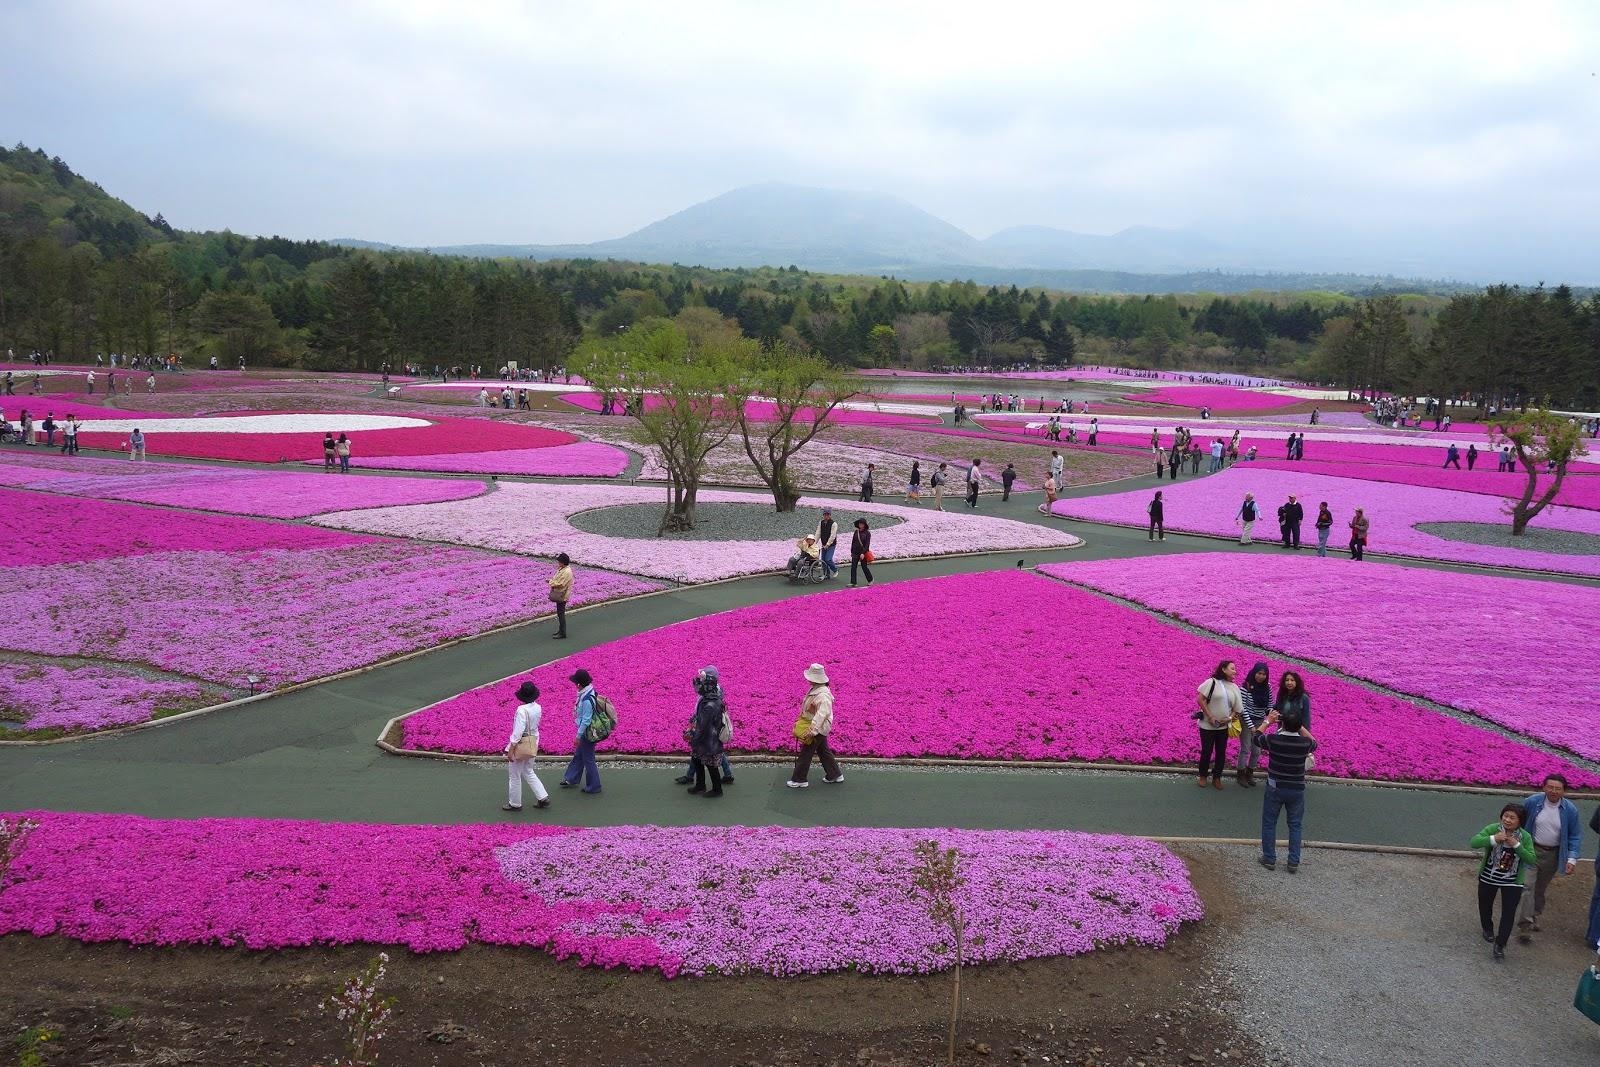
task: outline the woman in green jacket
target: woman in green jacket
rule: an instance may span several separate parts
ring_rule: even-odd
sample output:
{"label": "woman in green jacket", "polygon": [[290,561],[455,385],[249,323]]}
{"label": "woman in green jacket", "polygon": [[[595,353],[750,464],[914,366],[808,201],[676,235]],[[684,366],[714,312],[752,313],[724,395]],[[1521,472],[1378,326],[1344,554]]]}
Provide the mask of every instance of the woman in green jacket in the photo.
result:
{"label": "woman in green jacket", "polygon": [[[1537,862],[1533,837],[1522,827],[1523,812],[1520,804],[1508,803],[1502,809],[1498,822],[1488,825],[1471,839],[1470,847],[1483,850],[1484,857],[1479,870],[1478,901],[1483,940],[1494,943],[1493,958],[1503,960],[1521,895],[1526,870]],[[1497,891],[1501,899],[1501,915],[1497,931],[1493,922],[1493,905]]]}

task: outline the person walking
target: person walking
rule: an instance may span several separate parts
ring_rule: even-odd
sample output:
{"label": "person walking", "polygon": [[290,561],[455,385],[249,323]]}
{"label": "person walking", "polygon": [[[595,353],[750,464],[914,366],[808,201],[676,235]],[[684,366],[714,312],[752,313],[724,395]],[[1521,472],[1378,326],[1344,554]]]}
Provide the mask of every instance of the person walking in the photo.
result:
{"label": "person walking", "polygon": [[1182,465],[1184,457],[1182,445],[1176,441],[1168,454],[1168,467],[1170,480],[1176,481]]}
{"label": "person walking", "polygon": [[[148,395],[156,393],[156,378],[153,372],[147,376],[146,382]],[[131,390],[131,382],[130,387]]]}
{"label": "person walking", "polygon": [[[690,744],[693,781],[687,793],[714,799],[723,796],[723,784],[732,778],[731,773],[724,774],[728,767],[722,739],[725,705],[717,668],[708,666],[697,673],[693,683],[697,696],[696,709],[689,726],[685,730],[685,738]],[[710,788],[705,784],[709,774]]]}
{"label": "person walking", "polygon": [[826,577],[830,580],[836,578],[839,572],[835,559],[838,536],[838,528],[830,508],[824,508],[821,513],[818,526],[815,532],[816,542],[819,547],[820,558],[823,564]]}
{"label": "person walking", "polygon": [[907,503],[920,503],[921,497],[921,482],[920,461],[914,459],[908,481],[906,496]]}
{"label": "person walking", "polygon": [[521,811],[523,806],[522,792],[524,784],[533,792],[536,808],[547,808],[550,804],[548,793],[534,769],[534,760],[537,754],[542,709],[538,701],[540,691],[534,683],[527,681],[521,684],[514,695],[518,703],[511,732],[505,750],[508,772],[508,799],[502,810],[510,812]]}
{"label": "person walking", "polygon": [[1194,717],[1198,721],[1200,736],[1200,751],[1197,784],[1203,788],[1209,782],[1216,789],[1222,789],[1230,722],[1236,717],[1242,717],[1242,697],[1235,682],[1236,664],[1229,659],[1219,663],[1212,676],[1196,688],[1198,709]]}
{"label": "person walking", "polygon": [[801,746],[787,786],[792,789],[807,789],[809,769],[814,758],[821,762],[825,784],[841,784],[845,779],[831,748],[830,737],[834,725],[833,696],[825,668],[819,663],[811,663],[802,674],[810,686],[792,731]]}
{"label": "person walking", "polygon": [[1469,472],[1474,468],[1479,453],[1476,447],[1475,443],[1469,443],[1469,447],[1466,454],[1467,468]]}
{"label": "person walking", "polygon": [[558,629],[552,639],[564,639],[568,638],[566,624],[566,608],[571,595],[574,581],[569,554],[562,552],[556,556],[557,568],[548,580],[548,596],[554,607],[557,619]]}
{"label": "person walking", "polygon": [[1054,474],[1047,474],[1044,484],[1045,502],[1037,509],[1044,514],[1051,514],[1053,506],[1057,499],[1058,493],[1058,487]]}
{"label": "person walking", "polygon": [[599,794],[602,790],[595,753],[597,741],[589,739],[596,703],[596,696],[591,675],[586,669],[579,668],[568,679],[577,689],[574,714],[576,727],[574,753],[563,774],[560,784],[561,788],[581,787],[581,791],[588,794]]}
{"label": "person walking", "polygon": [[[1590,902],[1588,926],[1586,934],[1586,944],[1600,952],[1600,851],[1598,849],[1594,866],[1596,881],[1596,885]],[[1589,823],[1590,829],[1600,836],[1600,805],[1596,810]]]}
{"label": "person walking", "polygon": [[91,396],[94,392],[95,380],[96,376],[94,370],[89,370],[86,375],[86,392]]}
{"label": "person walking", "polygon": [[1236,524],[1241,530],[1239,544],[1248,545],[1252,543],[1252,535],[1254,524],[1258,516],[1258,509],[1253,493],[1246,493],[1240,508],[1236,515]]}
{"label": "person walking", "polygon": [[691,743],[691,756],[683,774],[674,779],[675,784],[684,785],[696,784],[704,789],[705,767],[697,764],[692,734],[696,731],[699,713],[707,698],[714,698],[718,708],[717,738],[721,754],[717,767],[712,769],[713,776],[720,771],[721,786],[734,785],[734,776],[724,749],[721,727],[723,720],[727,720],[729,740],[732,735],[732,723],[727,714],[726,701],[721,685],[718,669],[714,666],[708,666],[697,672],[693,685],[698,696],[695,711],[685,732],[686,739]]}
{"label": "person walking", "polygon": [[1453,443],[1447,447],[1447,455],[1442,469],[1453,467],[1458,470],[1461,469],[1459,453],[1457,445]]}
{"label": "person walking", "polygon": [[1317,534],[1317,556],[1326,558],[1327,554],[1327,546],[1333,523],[1333,518],[1327,502],[1323,501],[1319,504],[1319,508],[1315,523],[1315,527]]}
{"label": "person walking", "polygon": [[1363,560],[1370,527],[1370,520],[1365,516],[1363,508],[1357,507],[1349,524],[1351,537],[1349,546],[1352,560]]}
{"label": "person walking", "polygon": [[37,431],[32,417],[28,409],[22,409],[19,416],[20,426],[23,444],[27,446],[36,446]]}
{"label": "person walking", "polygon": [[335,470],[336,460],[336,440],[330,430],[325,435],[323,444],[324,472]]}
{"label": "person walking", "polygon": [[134,461],[143,461],[146,457],[146,447],[145,436],[139,428],[135,427],[130,434],[129,441],[129,447],[130,459]]}
{"label": "person walking", "polygon": [[335,444],[335,451],[339,466],[340,473],[347,474],[350,468],[350,460],[352,449],[351,441],[345,433],[341,433]]}
{"label": "person walking", "polygon": [[46,443],[47,447],[54,447],[54,437],[57,426],[53,418],[53,412],[48,412],[41,425],[46,435]]}
{"label": "person walking", "polygon": [[67,420],[63,427],[63,437],[62,454],[71,455],[78,455],[78,434],[80,426],[79,420],[75,414],[69,413]]}
{"label": "person walking", "polygon": [[1166,451],[1157,443],[1152,446],[1152,450],[1156,469],[1156,476],[1159,481],[1163,479],[1165,474]]}
{"label": "person walking", "polygon": [[1016,472],[1012,463],[1007,463],[1001,474],[1002,490],[1002,502],[1008,501],[1016,478]]}
{"label": "person walking", "polygon": [[871,502],[873,493],[873,480],[875,468],[875,464],[867,463],[861,474],[859,500],[863,502]]}
{"label": "person walking", "polygon": [[1300,546],[1301,527],[1303,522],[1304,511],[1294,494],[1290,494],[1285,504],[1279,507],[1280,530],[1283,547],[1298,550]]}
{"label": "person walking", "polygon": [[1264,794],[1261,826],[1262,854],[1258,862],[1268,870],[1276,870],[1276,831],[1279,813],[1286,814],[1289,834],[1287,864],[1287,873],[1298,873],[1302,850],[1307,765],[1318,744],[1296,714],[1282,715],[1273,710],[1264,726],[1277,726],[1276,733],[1260,733],[1260,743],[1268,755],[1268,776]]}
{"label": "person walking", "polygon": [[1147,508],[1149,518],[1148,537],[1150,541],[1160,540],[1164,542],[1164,514],[1163,495],[1162,491],[1156,491]]}
{"label": "person walking", "polygon": [[1581,817],[1576,806],[1564,797],[1569,784],[1563,775],[1552,774],[1545,777],[1541,791],[1523,800],[1523,827],[1532,835],[1536,856],[1534,880],[1531,892],[1525,891],[1519,907],[1518,939],[1521,944],[1531,944],[1531,934],[1540,931],[1539,919],[1544,910],[1548,888],[1556,875],[1569,876],[1574,873],[1580,854],[1582,839]]}
{"label": "person walking", "polygon": [[1240,689],[1242,710],[1240,715],[1239,746],[1236,758],[1236,782],[1243,787],[1255,787],[1254,774],[1260,749],[1259,731],[1263,729],[1272,709],[1272,696],[1268,664],[1259,661],[1251,669]]}
{"label": "person walking", "polygon": [[981,480],[981,459],[974,458],[966,474],[966,486],[967,494],[966,501],[969,507],[976,511]]}
{"label": "person walking", "polygon": [[943,502],[944,488],[948,479],[946,463],[941,461],[931,477],[931,483],[934,494],[934,502],[938,511],[944,511]]}
{"label": "person walking", "polygon": [[1064,478],[1064,459],[1057,450],[1052,450],[1049,466],[1050,474],[1055,478],[1058,488],[1063,484]]}
{"label": "person walking", "polygon": [[1096,446],[1098,433],[1098,417],[1092,417],[1089,424],[1088,443],[1089,446]]}
{"label": "person walking", "polygon": [[[1478,880],[1478,902],[1480,925],[1483,939],[1494,944],[1493,959],[1503,960],[1524,886],[1526,869],[1536,863],[1536,853],[1532,836],[1523,828],[1523,808],[1518,803],[1508,803],[1502,807],[1498,822],[1491,823],[1471,838],[1469,847],[1483,851]],[[1501,913],[1497,930],[1493,916],[1493,907],[1496,894],[1500,897]]]}
{"label": "person walking", "polygon": [[869,566],[874,558],[871,548],[871,533],[868,522],[865,518],[855,519],[850,550],[851,556],[851,575],[850,586],[857,586],[857,573],[858,567],[865,577],[866,583],[870,586],[874,580]]}

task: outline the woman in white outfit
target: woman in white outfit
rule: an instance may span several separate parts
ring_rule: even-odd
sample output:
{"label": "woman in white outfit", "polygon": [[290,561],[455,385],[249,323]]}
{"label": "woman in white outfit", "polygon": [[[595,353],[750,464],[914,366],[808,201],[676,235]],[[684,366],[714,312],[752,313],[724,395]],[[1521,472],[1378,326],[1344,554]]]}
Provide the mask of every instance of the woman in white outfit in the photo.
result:
{"label": "woman in white outfit", "polygon": [[508,800],[502,810],[515,812],[522,810],[522,789],[524,782],[532,790],[537,808],[547,808],[550,803],[548,793],[534,770],[533,761],[537,751],[542,710],[537,701],[540,691],[532,682],[523,682],[516,692],[517,707],[513,726],[505,750],[508,769]]}

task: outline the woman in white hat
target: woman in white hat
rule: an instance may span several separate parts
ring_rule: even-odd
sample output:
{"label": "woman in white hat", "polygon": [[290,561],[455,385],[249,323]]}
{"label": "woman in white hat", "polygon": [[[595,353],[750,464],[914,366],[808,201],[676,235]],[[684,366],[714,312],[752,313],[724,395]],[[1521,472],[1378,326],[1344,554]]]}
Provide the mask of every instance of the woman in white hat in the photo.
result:
{"label": "woman in white hat", "polygon": [[813,757],[821,761],[825,784],[840,784],[845,778],[829,746],[829,736],[833,727],[833,698],[825,668],[819,663],[813,663],[804,672],[804,677],[811,684],[792,732],[802,745],[787,787],[794,789],[808,788],[807,778]]}

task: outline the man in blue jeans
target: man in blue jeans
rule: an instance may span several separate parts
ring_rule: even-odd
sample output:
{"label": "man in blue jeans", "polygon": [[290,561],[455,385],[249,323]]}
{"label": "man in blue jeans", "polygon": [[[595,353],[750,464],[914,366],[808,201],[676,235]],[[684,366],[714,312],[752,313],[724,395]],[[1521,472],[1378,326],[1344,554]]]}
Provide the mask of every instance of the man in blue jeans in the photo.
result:
{"label": "man in blue jeans", "polygon": [[[1286,811],[1289,831],[1288,873],[1296,873],[1300,865],[1306,782],[1305,778],[1307,761],[1318,745],[1305,728],[1301,714],[1293,710],[1284,716],[1273,710],[1259,729],[1260,744],[1268,754],[1268,776],[1263,799],[1262,826],[1262,854],[1258,862],[1268,870],[1276,870],[1276,829],[1280,810]],[[1267,736],[1264,729],[1275,724],[1278,732]]]}
{"label": "man in blue jeans", "polygon": [[[1588,945],[1600,951],[1600,851],[1598,849],[1595,864],[1596,886],[1591,900],[1586,941]],[[1600,835],[1600,806],[1596,811],[1589,824],[1591,829]]]}
{"label": "man in blue jeans", "polygon": [[1568,782],[1560,773],[1546,776],[1540,792],[1532,794],[1523,803],[1522,827],[1533,836],[1537,858],[1533,877],[1528,883],[1519,906],[1519,942],[1527,945],[1531,940],[1531,934],[1539,931],[1539,918],[1543,911],[1549,886],[1557,875],[1569,876],[1575,872],[1580,855],[1582,837],[1581,816],[1576,806],[1564,797]]}

